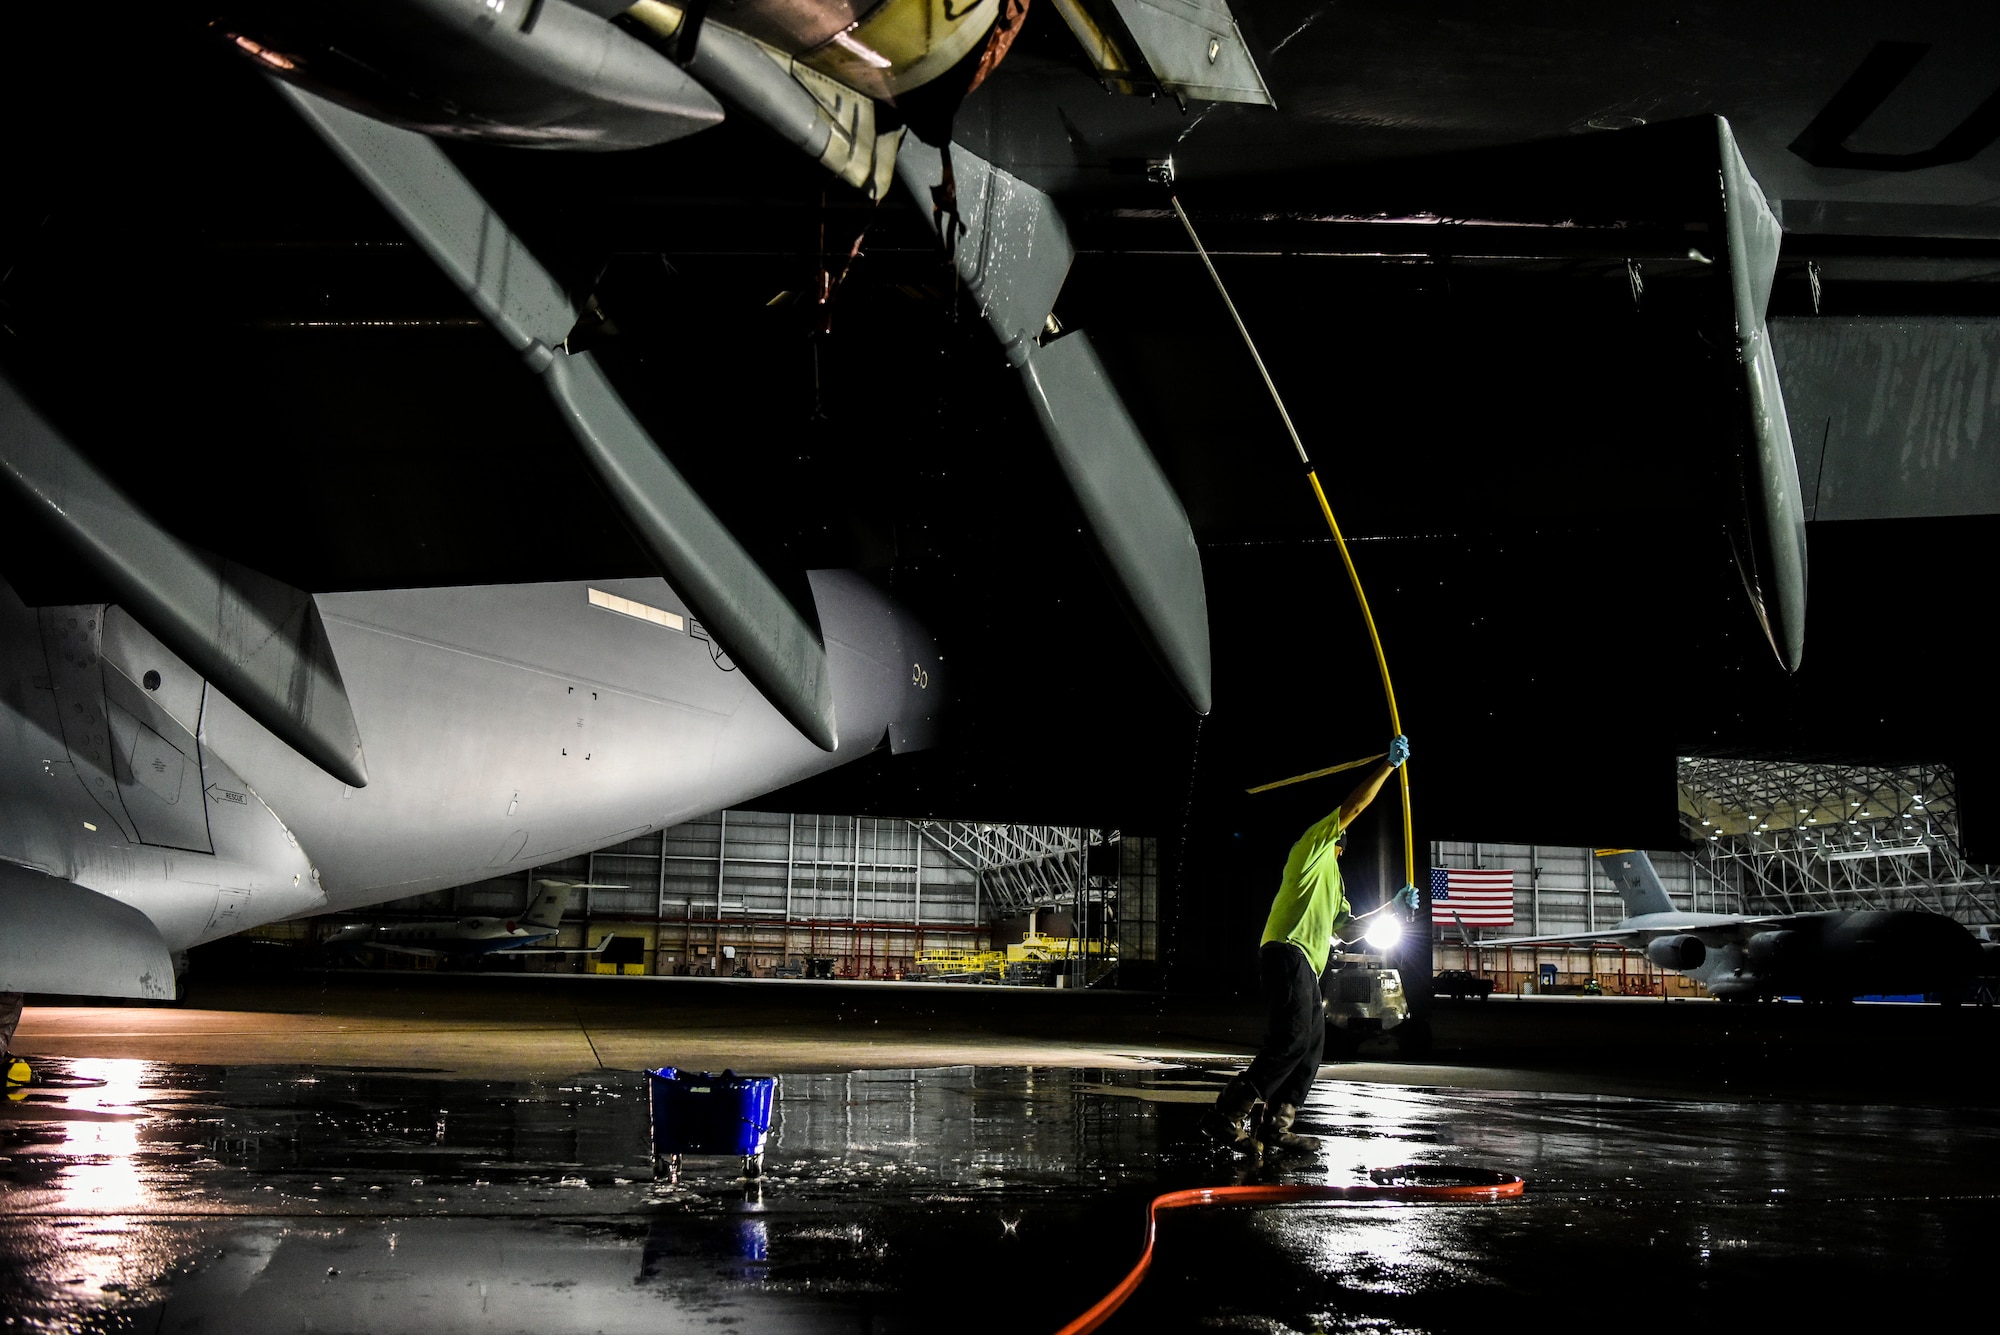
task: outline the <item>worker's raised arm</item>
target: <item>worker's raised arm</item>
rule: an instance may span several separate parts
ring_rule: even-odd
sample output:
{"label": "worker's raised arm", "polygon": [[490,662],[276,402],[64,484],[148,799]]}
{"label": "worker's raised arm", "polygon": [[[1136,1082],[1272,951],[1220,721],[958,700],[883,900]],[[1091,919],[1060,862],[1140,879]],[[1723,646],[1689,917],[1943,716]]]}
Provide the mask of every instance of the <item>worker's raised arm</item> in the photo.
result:
{"label": "worker's raised arm", "polygon": [[1399,736],[1392,741],[1387,756],[1357,786],[1343,803],[1340,811],[1342,828],[1346,828],[1370,805],[1393,770],[1408,760],[1409,746],[1407,737]]}

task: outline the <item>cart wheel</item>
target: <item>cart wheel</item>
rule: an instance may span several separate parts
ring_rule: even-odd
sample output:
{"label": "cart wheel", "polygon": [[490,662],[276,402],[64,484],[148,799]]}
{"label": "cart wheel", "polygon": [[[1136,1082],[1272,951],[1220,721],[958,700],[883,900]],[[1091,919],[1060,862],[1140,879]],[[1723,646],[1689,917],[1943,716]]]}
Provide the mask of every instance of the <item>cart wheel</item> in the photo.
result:
{"label": "cart wheel", "polygon": [[743,1156],[743,1171],[746,1179],[755,1180],[762,1176],[764,1164],[764,1157],[761,1152],[754,1155]]}

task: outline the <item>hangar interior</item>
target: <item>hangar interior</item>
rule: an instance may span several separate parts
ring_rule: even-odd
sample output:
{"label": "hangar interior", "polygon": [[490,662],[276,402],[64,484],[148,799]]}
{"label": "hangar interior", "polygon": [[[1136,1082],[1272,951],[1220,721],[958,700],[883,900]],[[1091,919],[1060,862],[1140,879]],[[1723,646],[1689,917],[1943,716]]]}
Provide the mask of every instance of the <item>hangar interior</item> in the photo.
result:
{"label": "hangar interior", "polygon": [[[601,964],[568,956],[524,956],[504,962],[525,969],[665,975],[896,980],[911,978],[1073,987],[1146,986],[1157,955],[1157,854],[1154,840],[1103,829],[729,810],[581,856],[454,888],[389,902],[360,915],[334,915],[263,928],[265,938],[312,943],[356,920],[383,922],[522,915],[545,879],[577,882],[552,947],[586,948],[613,934],[640,942],[640,959]],[[387,953],[372,962],[430,966],[436,960]]]}
{"label": "hangar interior", "polygon": [[[1993,868],[1968,863],[1960,842],[1955,776],[1944,766],[1867,767],[1722,758],[1682,758],[1678,763],[1678,802],[1685,845],[1648,855],[1674,907],[1693,913],[1780,915],[1848,910],[1920,909],[1954,919],[1986,939],[2000,922]],[[1433,866],[1511,870],[1515,889],[1511,925],[1462,928],[1442,918],[1433,922],[1435,967],[1490,976],[1497,991],[1578,991],[1592,983],[1612,995],[1704,995],[1696,980],[1655,966],[1642,952],[1609,945],[1505,947],[1496,938],[1588,933],[1611,928],[1626,912],[1616,888],[1599,871],[1595,849],[1447,841],[1433,844]]]}
{"label": "hangar interior", "polygon": [[[2000,528],[2000,123],[1992,4],[1644,7],[1410,5],[1406,0],[730,0],[367,0],[321,6],[131,7],[104,38],[56,6],[27,7],[0,55],[12,140],[0,226],[0,954],[29,1000],[9,1045],[35,1068],[0,1101],[0,1326],[32,1330],[1080,1332],[1107,1293],[1133,1296],[1104,1331],[1459,1331],[1568,1321],[1690,1325],[1764,1310],[1832,1330],[1984,1308],[1999,1165],[1992,1007],[1871,1001],[1868,918],[1897,912],[1956,932],[1934,977],[1999,951],[2000,710],[1979,656],[1887,632],[1952,593],[1974,643]],[[1342,788],[1257,786],[1374,752],[1408,730],[1421,794],[1401,826],[1378,804],[1348,867],[1360,906],[1386,906],[1409,872],[1508,869],[1509,923],[1460,935],[1421,896],[1395,959],[1412,982],[1409,1050],[1326,1046],[1299,1105],[1312,1152],[1245,1152],[1206,1120],[1269,1034],[1255,948],[1285,850]],[[164,923],[199,956],[239,906],[299,937],[328,903],[398,924],[526,911],[538,877],[585,882],[554,947],[636,939],[637,964],[531,954],[496,969],[291,969],[208,955],[178,993]],[[1501,934],[1608,934],[1624,907],[1597,882],[1592,841],[1650,849],[1675,914],[1827,921],[1815,1005],[1725,1005],[1619,950],[1493,946]],[[205,784],[158,834],[235,836],[202,852],[100,823],[149,782],[127,729],[164,682],[204,711],[157,720]],[[671,1094],[767,1092],[753,1156],[680,1125]],[[1506,985],[1490,1004],[1426,1003],[1424,979],[1455,961]],[[120,686],[100,633],[109,609],[162,643]],[[115,958],[131,988],[115,998],[21,983]],[[1294,422],[1354,543],[1331,538],[1281,432]],[[604,750],[561,747],[586,680]],[[1424,1198],[1425,1186],[1525,1180],[1518,1197]],[[525,772],[540,850],[498,786]],[[957,71],[955,125],[916,79]],[[1713,929],[1716,958],[1757,948],[1743,922]],[[285,624],[246,641],[239,594]],[[982,21],[984,50],[924,46]],[[1295,993],[1309,1025],[1351,999]]]}
{"label": "hangar interior", "polygon": [[[358,917],[387,924],[478,915],[503,918],[523,914],[543,878],[579,882],[550,946],[579,951],[612,934],[635,941],[638,958],[603,964],[577,955],[488,958],[489,967],[656,975],[994,982],[1046,986],[1150,988],[1162,981],[1158,840],[1114,829],[733,810],[526,871],[390,902]],[[2000,923],[1992,869],[1967,863],[1959,843],[1955,777],[1948,766],[1867,767],[1685,757],[1678,764],[1678,801],[1685,846],[1649,854],[1672,905],[1697,914],[1779,915],[1852,909],[1924,909],[1986,934]],[[1492,979],[1498,992],[1601,990],[1609,995],[1704,996],[1700,983],[1614,944],[1506,947],[1504,937],[1588,934],[1613,927],[1626,911],[1591,847],[1431,840],[1428,867],[1511,871],[1511,921],[1469,926],[1433,909],[1427,959],[1418,938],[1399,946],[1394,962],[1412,974],[1458,969]],[[269,926],[259,936],[310,944],[358,918],[350,913]],[[370,964],[435,968],[436,959],[375,953]]]}

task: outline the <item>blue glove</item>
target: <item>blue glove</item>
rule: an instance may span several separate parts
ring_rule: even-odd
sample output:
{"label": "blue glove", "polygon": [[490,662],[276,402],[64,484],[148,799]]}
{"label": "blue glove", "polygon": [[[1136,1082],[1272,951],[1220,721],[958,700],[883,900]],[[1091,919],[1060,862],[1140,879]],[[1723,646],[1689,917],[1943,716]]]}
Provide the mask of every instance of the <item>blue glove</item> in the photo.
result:
{"label": "blue glove", "polygon": [[1409,756],[1410,752],[1409,742],[1406,736],[1399,735],[1391,742],[1387,755],[1388,764],[1393,768],[1399,767],[1405,763]]}
{"label": "blue glove", "polygon": [[1407,910],[1413,914],[1416,912],[1418,904],[1418,893],[1414,885],[1407,884],[1393,896],[1395,901],[1399,903]]}

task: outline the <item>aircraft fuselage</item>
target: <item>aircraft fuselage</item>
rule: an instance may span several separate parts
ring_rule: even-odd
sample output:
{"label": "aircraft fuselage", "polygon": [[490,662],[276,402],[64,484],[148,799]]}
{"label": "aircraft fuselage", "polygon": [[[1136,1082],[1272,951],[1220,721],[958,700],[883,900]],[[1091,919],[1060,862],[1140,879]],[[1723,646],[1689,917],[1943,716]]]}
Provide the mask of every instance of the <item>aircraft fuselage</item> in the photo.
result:
{"label": "aircraft fuselage", "polygon": [[[840,723],[840,748],[828,754],[804,739],[746,681],[659,579],[323,594],[319,604],[368,748],[369,786],[346,788],[263,729],[114,606],[31,609],[0,584],[0,859],[0,897],[14,926],[0,949],[0,989],[163,996],[156,968],[144,987],[59,942],[109,929],[89,916],[100,911],[172,952],[274,919],[358,907],[552,862],[744,800],[875,750],[893,725],[929,716],[944,683],[934,646],[917,624],[864,581],[841,571],[812,575]],[[653,621],[604,607],[591,588],[661,614]]]}
{"label": "aircraft fuselage", "polygon": [[[1646,953],[1657,963],[1695,979],[1719,999],[1753,999],[1795,994],[1812,999],[1845,999],[1863,995],[1923,993],[1955,998],[1964,994],[1980,969],[1979,945],[1963,926],[1944,916],[1920,910],[1854,910],[1801,914],[1774,921],[1711,913],[1650,913],[1623,919],[1614,930],[1621,934],[1646,933]],[[1698,951],[1680,945],[1690,937],[1702,943]]]}

